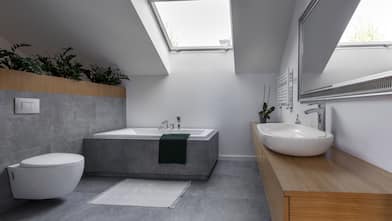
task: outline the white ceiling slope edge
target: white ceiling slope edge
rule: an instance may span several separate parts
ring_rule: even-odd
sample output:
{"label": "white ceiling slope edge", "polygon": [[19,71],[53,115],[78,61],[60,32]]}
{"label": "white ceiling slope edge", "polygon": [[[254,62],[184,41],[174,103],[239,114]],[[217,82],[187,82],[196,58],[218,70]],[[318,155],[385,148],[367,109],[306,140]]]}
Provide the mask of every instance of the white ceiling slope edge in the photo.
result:
{"label": "white ceiling slope edge", "polygon": [[71,46],[77,50],[85,62],[92,62],[102,64],[116,65],[125,73],[131,75],[168,75],[168,70],[142,23],[130,0],[57,0],[17,0],[3,0],[0,9],[0,35],[12,43],[19,42],[31,43],[38,50],[32,52],[51,52],[55,49]]}
{"label": "white ceiling slope edge", "polygon": [[131,1],[141,20],[152,41],[160,56],[162,61],[170,74],[171,70],[169,57],[170,53],[168,47],[160,29],[159,25],[149,3],[149,0],[129,0]]}
{"label": "white ceiling slope edge", "polygon": [[282,56],[286,43],[295,1],[291,0],[231,0],[232,11],[233,37],[235,68],[237,74],[244,73],[278,73]]}

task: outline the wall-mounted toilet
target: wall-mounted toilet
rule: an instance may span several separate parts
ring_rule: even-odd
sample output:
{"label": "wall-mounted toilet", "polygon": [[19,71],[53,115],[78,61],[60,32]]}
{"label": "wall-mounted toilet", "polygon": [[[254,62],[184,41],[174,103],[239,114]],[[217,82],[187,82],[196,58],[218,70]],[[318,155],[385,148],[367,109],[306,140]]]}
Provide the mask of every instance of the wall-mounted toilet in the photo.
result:
{"label": "wall-mounted toilet", "polygon": [[8,171],[11,188],[14,198],[19,199],[48,199],[61,197],[71,192],[75,189],[79,182],[83,173],[84,167],[84,157],[78,154],[62,153],[50,153],[29,158],[22,161],[18,164],[15,164],[8,167]]}

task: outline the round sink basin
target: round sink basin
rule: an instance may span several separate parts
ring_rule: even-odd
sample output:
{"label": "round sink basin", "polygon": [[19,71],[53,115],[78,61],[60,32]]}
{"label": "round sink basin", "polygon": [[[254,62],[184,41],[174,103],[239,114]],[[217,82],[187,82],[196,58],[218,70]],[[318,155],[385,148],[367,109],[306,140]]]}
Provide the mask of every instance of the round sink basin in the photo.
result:
{"label": "round sink basin", "polygon": [[331,146],[333,142],[333,136],[331,133],[322,131],[309,127],[301,125],[281,123],[268,123],[266,124],[258,124],[257,127],[258,131],[261,135],[263,144],[269,149],[276,152],[287,155],[296,156],[313,156],[320,155],[326,152]]}

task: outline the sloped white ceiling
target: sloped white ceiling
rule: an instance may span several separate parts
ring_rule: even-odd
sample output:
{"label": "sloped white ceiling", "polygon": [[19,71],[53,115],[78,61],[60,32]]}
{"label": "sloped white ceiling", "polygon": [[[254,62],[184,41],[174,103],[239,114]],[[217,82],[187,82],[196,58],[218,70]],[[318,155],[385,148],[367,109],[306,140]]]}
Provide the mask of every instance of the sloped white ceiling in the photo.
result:
{"label": "sloped white ceiling", "polygon": [[[164,41],[147,6],[147,0],[34,0],[3,0],[0,9],[0,35],[12,43],[19,42],[31,43],[36,50],[26,52],[47,52],[52,53],[58,49],[70,46],[76,49],[85,63],[92,63],[116,65],[124,72],[130,75],[167,75],[170,71],[169,53],[162,43]],[[234,60],[236,73],[278,73],[281,58],[287,39],[289,23],[292,14],[293,0],[231,0],[232,6]]]}
{"label": "sloped white ceiling", "polygon": [[279,73],[281,59],[286,43],[295,0],[231,0],[232,10],[233,36],[235,67],[236,73]]}
{"label": "sloped white ceiling", "polygon": [[124,72],[130,75],[167,75],[168,71],[135,10],[130,0],[25,0],[2,0],[0,10],[0,35],[12,43],[19,42],[31,43],[39,51],[53,52],[53,49],[58,49],[70,46],[76,49],[81,55],[84,61],[105,64],[116,65]]}
{"label": "sloped white ceiling", "polygon": [[308,17],[303,27],[303,56],[302,60],[303,64],[303,72],[307,74],[319,74],[324,70],[330,59],[341,37],[357,7],[360,1],[360,0],[330,0],[326,1],[320,1]]}

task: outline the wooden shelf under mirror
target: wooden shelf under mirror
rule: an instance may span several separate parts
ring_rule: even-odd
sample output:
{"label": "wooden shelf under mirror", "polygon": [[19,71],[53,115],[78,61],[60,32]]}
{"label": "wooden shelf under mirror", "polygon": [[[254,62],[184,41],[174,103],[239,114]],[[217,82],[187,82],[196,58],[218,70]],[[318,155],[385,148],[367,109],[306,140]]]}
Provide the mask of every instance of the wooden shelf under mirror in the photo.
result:
{"label": "wooden shelf under mirror", "polygon": [[262,178],[270,210],[272,221],[370,221],[383,221],[392,220],[392,174],[332,147],[327,154],[315,157],[292,157],[279,154],[271,151],[264,146],[256,128],[256,124],[252,122],[253,139],[259,168]]}

